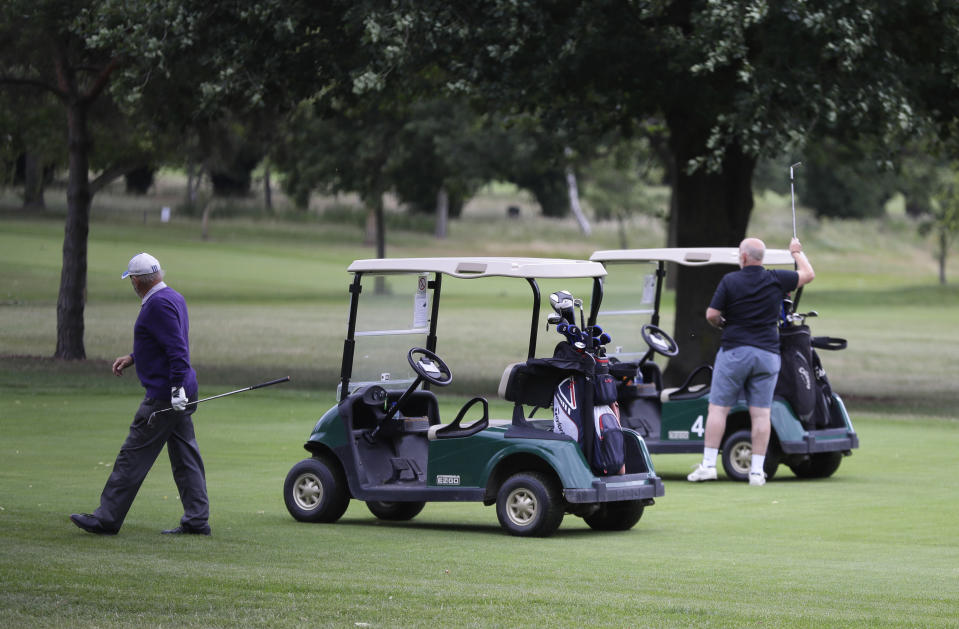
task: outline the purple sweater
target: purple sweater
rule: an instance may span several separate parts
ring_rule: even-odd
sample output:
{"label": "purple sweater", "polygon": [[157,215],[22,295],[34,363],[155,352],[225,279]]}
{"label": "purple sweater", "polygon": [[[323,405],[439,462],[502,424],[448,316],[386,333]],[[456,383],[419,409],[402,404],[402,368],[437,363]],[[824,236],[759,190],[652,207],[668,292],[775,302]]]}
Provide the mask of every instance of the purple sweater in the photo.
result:
{"label": "purple sweater", "polygon": [[142,307],[134,327],[133,356],[138,377],[147,392],[145,396],[169,402],[171,388],[183,386],[190,397],[196,396],[198,387],[195,373],[190,364],[189,339],[189,321],[186,303],[181,294],[166,286],[153,294]]}

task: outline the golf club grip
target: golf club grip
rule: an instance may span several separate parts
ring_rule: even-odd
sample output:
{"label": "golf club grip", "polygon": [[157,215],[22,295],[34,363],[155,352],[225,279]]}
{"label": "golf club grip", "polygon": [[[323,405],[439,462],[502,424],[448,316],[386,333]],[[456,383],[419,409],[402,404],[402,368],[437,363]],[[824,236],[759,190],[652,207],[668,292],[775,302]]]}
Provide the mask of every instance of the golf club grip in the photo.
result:
{"label": "golf club grip", "polygon": [[261,388],[289,381],[292,379],[288,376],[281,378],[251,386],[250,390]]}

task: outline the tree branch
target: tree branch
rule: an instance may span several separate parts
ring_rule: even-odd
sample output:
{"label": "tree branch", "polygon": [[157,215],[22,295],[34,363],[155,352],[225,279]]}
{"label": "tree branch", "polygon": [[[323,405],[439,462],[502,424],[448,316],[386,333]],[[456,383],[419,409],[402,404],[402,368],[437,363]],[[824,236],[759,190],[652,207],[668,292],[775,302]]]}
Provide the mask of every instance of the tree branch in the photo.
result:
{"label": "tree branch", "polygon": [[116,58],[112,58],[96,79],[94,83],[86,94],[82,95],[80,100],[87,104],[91,103],[97,99],[108,83],[111,74],[119,65],[119,60]]}
{"label": "tree branch", "polygon": [[63,97],[63,92],[53,85],[39,79],[23,77],[5,76],[0,75],[0,85],[24,86],[37,88],[54,93],[57,97]]}
{"label": "tree branch", "polygon": [[101,190],[112,182],[140,166],[142,164],[118,163],[110,166],[101,172],[95,179],[90,182],[90,189],[91,195],[95,195]]}

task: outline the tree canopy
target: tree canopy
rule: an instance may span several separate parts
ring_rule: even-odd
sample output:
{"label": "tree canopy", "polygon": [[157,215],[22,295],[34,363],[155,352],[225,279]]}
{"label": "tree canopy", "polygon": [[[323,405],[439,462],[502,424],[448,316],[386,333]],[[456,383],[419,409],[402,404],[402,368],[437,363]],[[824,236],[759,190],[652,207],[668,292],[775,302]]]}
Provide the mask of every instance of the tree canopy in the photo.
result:
{"label": "tree canopy", "polygon": [[[737,245],[746,234],[752,206],[752,174],[760,155],[798,153],[813,133],[872,134],[891,144],[923,127],[945,130],[958,92],[959,5],[931,0],[788,0],[783,2],[655,1],[492,0],[463,6],[436,0],[398,0],[367,18],[389,53],[373,60],[382,83],[398,75],[385,72],[400,57],[417,72],[432,66],[448,90],[469,94],[481,107],[530,112],[569,136],[572,143],[585,143],[614,126],[629,132],[650,116],[665,120],[672,163],[674,245]],[[701,316],[719,275],[698,274],[699,283],[679,269],[676,332],[682,351],[669,370],[683,372],[710,357],[718,339]]]}
{"label": "tree canopy", "polygon": [[[371,111],[400,113],[395,132],[410,134],[409,114],[426,102],[469,102],[475,115],[500,120],[526,120],[546,138],[540,143],[564,173],[564,154],[587,155],[612,131],[629,140],[659,120],[665,130],[656,153],[668,156],[665,169],[672,187],[671,245],[736,245],[746,235],[752,206],[752,178],[759,158],[782,154],[797,162],[810,138],[832,137],[847,143],[869,135],[886,148],[919,131],[949,135],[959,88],[959,5],[935,0],[748,0],[725,2],[718,0],[493,0],[477,3],[452,3],[441,0],[344,1],[248,0],[226,4],[189,0],[156,0],[130,3],[123,0],[8,0],[0,6],[0,86],[36,89],[55,95],[66,113],[71,176],[58,323],[58,357],[82,357],[82,312],[90,197],[103,177],[129,167],[118,150],[108,159],[94,155],[89,123],[101,109],[123,116],[127,127],[168,139],[226,118],[250,125],[263,114],[273,124],[306,104],[320,121],[340,116],[358,123],[357,132],[367,132]],[[676,336],[683,350],[669,370],[683,372],[711,357],[717,338],[701,316],[717,278],[698,273],[699,283],[679,269]],[[376,176],[353,179],[371,197],[383,189]],[[102,169],[99,181],[87,179],[92,162]],[[383,169],[392,167],[386,158],[371,164]]]}

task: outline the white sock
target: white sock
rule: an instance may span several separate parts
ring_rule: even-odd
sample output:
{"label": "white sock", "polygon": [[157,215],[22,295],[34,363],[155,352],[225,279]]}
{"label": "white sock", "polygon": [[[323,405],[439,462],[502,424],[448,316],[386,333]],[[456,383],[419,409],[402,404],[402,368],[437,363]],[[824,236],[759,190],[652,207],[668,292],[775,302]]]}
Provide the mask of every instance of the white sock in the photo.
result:
{"label": "white sock", "polygon": [[704,447],[704,452],[702,464],[703,467],[716,467],[716,463],[718,454],[718,448]]}
{"label": "white sock", "polygon": [[764,467],[765,455],[761,455],[753,454],[751,457],[751,463],[750,474],[764,474],[763,467]]}

